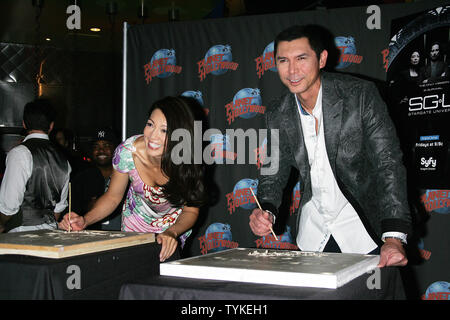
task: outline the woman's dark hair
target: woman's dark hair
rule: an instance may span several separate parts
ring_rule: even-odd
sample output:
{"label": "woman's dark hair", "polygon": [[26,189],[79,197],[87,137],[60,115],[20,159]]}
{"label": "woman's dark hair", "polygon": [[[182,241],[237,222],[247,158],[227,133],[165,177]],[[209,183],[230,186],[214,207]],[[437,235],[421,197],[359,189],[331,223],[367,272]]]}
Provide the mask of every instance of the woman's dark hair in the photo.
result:
{"label": "woman's dark hair", "polygon": [[[202,164],[196,164],[194,161],[194,125],[200,106],[196,104],[194,99],[180,96],[181,97],[166,97],[155,102],[151,107],[148,114],[148,118],[155,109],[159,109],[164,114],[167,124],[167,128],[165,148],[161,162],[161,168],[163,172],[170,179],[165,185],[161,186],[163,191],[164,196],[172,205],[177,206],[185,205],[198,207],[204,204],[206,200],[206,195],[204,183],[204,169]],[[171,140],[173,132],[178,129],[183,129],[190,139],[189,150],[182,150],[188,152],[189,161],[178,161],[174,162],[172,158],[172,149],[180,142]]]}

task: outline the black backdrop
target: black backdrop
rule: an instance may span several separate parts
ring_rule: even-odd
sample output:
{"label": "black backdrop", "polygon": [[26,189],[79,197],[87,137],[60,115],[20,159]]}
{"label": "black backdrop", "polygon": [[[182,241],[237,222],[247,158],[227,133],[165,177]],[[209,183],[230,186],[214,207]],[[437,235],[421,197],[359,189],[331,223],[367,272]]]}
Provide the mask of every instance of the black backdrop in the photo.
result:
{"label": "black backdrop", "polygon": [[[217,200],[202,211],[202,215],[188,243],[186,253],[190,255],[199,255],[235,247],[254,247],[295,249],[295,235],[291,233],[299,200],[299,195],[294,172],[290,184],[285,190],[286,200],[283,210],[286,220],[276,232],[279,237],[278,242],[271,236],[259,238],[253,235],[248,226],[248,216],[256,206],[249,188],[257,193],[257,171],[259,162],[266,154],[263,130],[263,115],[269,101],[280,94],[284,89],[279,80],[273,62],[273,39],[278,32],[294,24],[317,24],[327,28],[335,45],[336,60],[330,62],[328,68],[338,72],[345,72],[375,81],[383,91],[389,65],[389,46],[391,35],[391,23],[394,19],[425,12],[429,9],[444,5],[445,1],[428,1],[424,3],[381,5],[375,8],[362,7],[330,10],[323,10],[199,21],[143,25],[125,25],[124,40],[125,45],[124,56],[124,119],[123,138],[142,132],[147,116],[147,110],[154,101],[166,95],[186,95],[194,98],[202,105],[208,120],[208,127],[216,129],[216,134],[207,139],[203,137],[193,137],[203,143],[214,145],[214,163],[208,167],[211,173],[210,180],[217,188]],[[448,282],[448,249],[445,254],[447,265],[440,265],[436,275],[440,281]],[[256,145],[251,145],[250,140],[240,141],[234,136],[239,128],[248,135],[257,137]],[[237,146],[243,143],[246,151],[244,164],[238,163]],[[379,17],[379,28],[372,28],[370,23]],[[426,289],[419,288],[422,295]],[[374,14],[379,8],[379,15]]]}

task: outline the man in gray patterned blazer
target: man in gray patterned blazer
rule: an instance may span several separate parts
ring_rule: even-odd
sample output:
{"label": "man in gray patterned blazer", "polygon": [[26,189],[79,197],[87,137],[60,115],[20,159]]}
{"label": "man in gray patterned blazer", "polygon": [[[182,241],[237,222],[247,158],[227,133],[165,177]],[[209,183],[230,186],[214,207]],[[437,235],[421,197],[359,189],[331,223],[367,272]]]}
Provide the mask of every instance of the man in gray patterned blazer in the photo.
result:
{"label": "man in gray patterned blazer", "polygon": [[301,198],[298,212],[296,238],[298,247],[305,251],[312,251],[380,254],[380,266],[405,266],[407,262],[404,246],[411,228],[411,219],[406,193],[406,174],[396,132],[385,105],[374,84],[347,75],[323,72],[328,56],[320,30],[315,26],[295,26],[282,31],[275,40],[274,54],[280,80],[291,91],[268,104],[266,116],[266,125],[269,130],[279,130],[279,170],[275,174],[259,176],[258,197],[263,210],[254,209],[250,217],[250,227],[255,235],[264,236],[269,234],[281,204],[282,193],[290,174],[291,167],[298,168]]}

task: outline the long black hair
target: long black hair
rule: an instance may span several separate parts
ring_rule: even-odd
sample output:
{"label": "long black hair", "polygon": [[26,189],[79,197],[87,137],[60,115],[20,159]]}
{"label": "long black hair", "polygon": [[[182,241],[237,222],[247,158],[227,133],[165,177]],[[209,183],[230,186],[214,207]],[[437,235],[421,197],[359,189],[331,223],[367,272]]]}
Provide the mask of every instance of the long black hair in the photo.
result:
{"label": "long black hair", "polygon": [[[204,169],[202,163],[198,164],[194,162],[194,122],[200,119],[200,106],[195,103],[195,100],[183,96],[175,97],[169,96],[155,102],[151,107],[148,113],[149,119],[151,114],[155,109],[159,109],[164,114],[167,124],[167,128],[165,148],[161,161],[161,168],[163,172],[169,179],[167,183],[161,186],[165,198],[174,206],[182,206],[184,205],[198,207],[202,205],[206,202],[206,194],[204,182]],[[175,161],[172,158],[172,151],[179,142],[173,141],[171,139],[173,132],[178,129],[184,129],[186,134],[190,136],[189,150],[185,150],[190,158],[189,161]]]}

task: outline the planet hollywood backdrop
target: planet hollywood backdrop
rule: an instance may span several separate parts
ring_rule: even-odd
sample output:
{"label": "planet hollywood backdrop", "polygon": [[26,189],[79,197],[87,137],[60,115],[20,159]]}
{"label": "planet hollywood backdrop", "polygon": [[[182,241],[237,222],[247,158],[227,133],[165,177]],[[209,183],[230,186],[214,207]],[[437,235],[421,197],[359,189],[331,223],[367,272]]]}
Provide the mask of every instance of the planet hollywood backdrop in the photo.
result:
{"label": "planet hollywood backdrop", "polygon": [[[338,72],[344,72],[371,79],[384,88],[390,63],[389,56],[392,20],[407,16],[420,14],[442,5],[446,2],[436,0],[423,3],[382,5],[378,6],[314,11],[186,22],[178,22],[143,25],[124,25],[124,57],[123,138],[142,132],[146,120],[148,107],[155,101],[167,95],[181,95],[193,98],[202,106],[207,122],[207,128],[215,129],[212,134],[192,137],[209,155],[208,180],[213,202],[202,210],[200,218],[186,246],[186,255],[199,255],[237,247],[298,249],[295,243],[294,225],[301,195],[299,191],[300,187],[294,171],[284,193],[283,218],[279,218],[275,230],[278,240],[272,236],[260,237],[253,235],[248,225],[250,212],[257,206],[251,192],[257,193],[258,187],[257,172],[262,162],[269,157],[263,119],[269,102],[285,90],[278,77],[273,55],[273,38],[282,30],[294,24],[317,24],[326,28],[332,37],[337,59],[328,66]],[[442,249],[447,249],[444,253],[433,252],[427,263],[431,263],[435,255],[443,255],[447,266],[435,273],[437,280],[448,284],[448,235],[444,233]],[[435,228],[449,228],[448,214],[442,213],[443,222]],[[448,136],[439,133],[440,141],[448,147]],[[438,195],[429,190],[421,199],[430,199]],[[439,185],[428,189],[445,190],[448,186]],[[421,278],[421,265],[414,271]],[[425,296],[426,287],[418,290]],[[245,150],[244,158],[238,150]],[[428,245],[427,237],[421,242]],[[440,19],[439,13],[435,18]]]}

